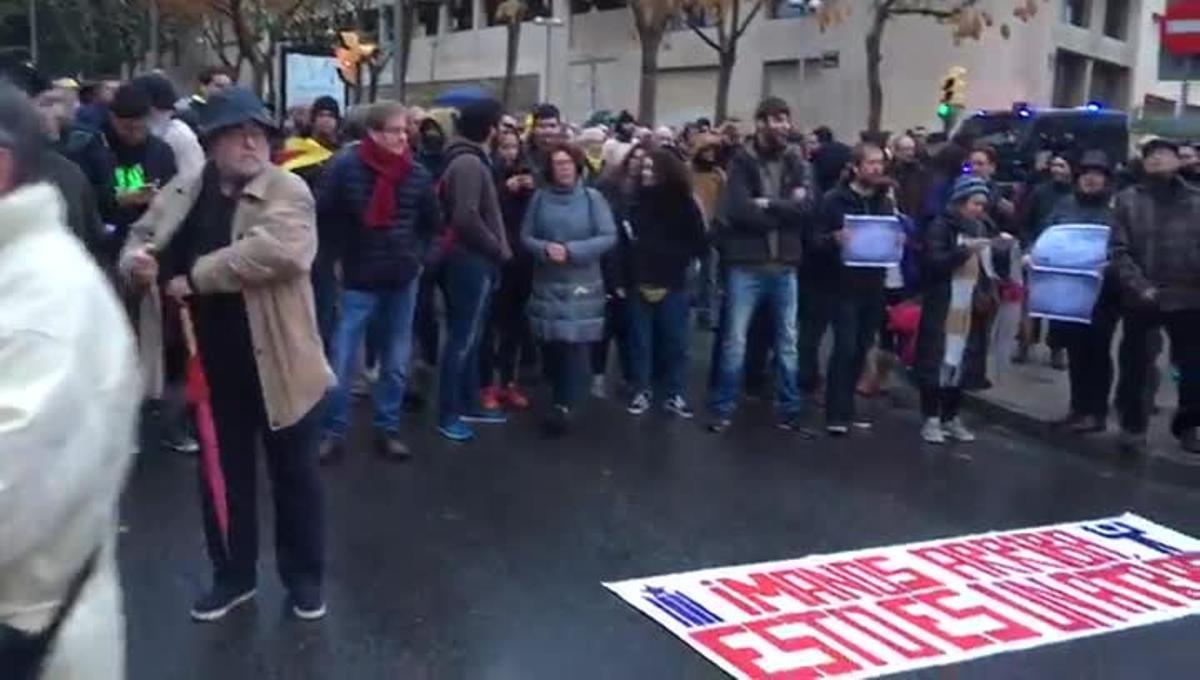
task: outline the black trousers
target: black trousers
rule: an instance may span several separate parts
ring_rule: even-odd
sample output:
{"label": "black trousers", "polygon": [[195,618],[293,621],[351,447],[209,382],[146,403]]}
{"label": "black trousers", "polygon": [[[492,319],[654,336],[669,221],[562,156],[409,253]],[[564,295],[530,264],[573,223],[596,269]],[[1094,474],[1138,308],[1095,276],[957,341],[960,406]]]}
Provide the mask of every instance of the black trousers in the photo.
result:
{"label": "black trousers", "polygon": [[[614,295],[610,295],[607,300],[605,312],[605,327],[603,340],[590,344],[590,362],[593,375],[602,376],[607,374],[609,350],[611,344],[616,344],[621,378],[627,383],[631,383],[633,378],[628,355],[627,344],[625,340],[627,332],[627,313],[625,309],[626,301]],[[637,291],[629,291],[628,295],[637,294]]]}
{"label": "black trousers", "polygon": [[256,565],[258,553],[257,468],[256,453],[260,440],[263,446],[274,503],[276,559],[281,580],[289,591],[321,589],[324,569],[324,523],[323,500],[317,460],[320,408],[315,408],[292,427],[271,431],[254,364],[235,358],[231,361],[204,357],[212,393],[212,404],[227,492],[229,515],[228,547],[224,546],[202,472],[200,481],[206,540],[216,583],[247,589],[256,583]]}
{"label": "black trousers", "polygon": [[1112,354],[1112,343],[1119,317],[1118,310],[1110,306],[1099,306],[1094,310],[1092,324],[1054,322],[1051,329],[1056,331],[1068,354],[1068,370],[1070,389],[1070,410],[1072,414],[1095,417],[1103,422],[1107,418],[1114,373]]}
{"label": "black trousers", "polygon": [[594,346],[588,343],[563,342],[553,341],[544,343],[542,352],[546,373],[551,382],[554,405],[570,409],[575,408],[582,400],[586,382],[589,376],[589,353]]}
{"label": "black trousers", "polygon": [[1172,433],[1179,437],[1188,429],[1200,426],[1200,310],[1167,311],[1128,311],[1124,318],[1125,338],[1118,353],[1122,380],[1118,387],[1117,402],[1123,430],[1134,433],[1144,432],[1147,428],[1149,416],[1149,404],[1146,398],[1146,386],[1150,374],[1148,370],[1155,355],[1153,334],[1160,328],[1165,329],[1171,345],[1172,359],[1179,371],[1178,407],[1171,424]]}
{"label": "black trousers", "polygon": [[920,389],[920,398],[922,415],[925,419],[938,417],[944,422],[950,421],[959,416],[963,393],[961,387],[942,387],[922,385]]}
{"label": "black trousers", "polygon": [[482,386],[506,386],[517,381],[517,369],[523,348],[532,342],[532,334],[526,313],[526,309],[532,286],[532,270],[522,265],[506,266],[502,271],[500,285],[493,299],[480,348],[479,360]]}

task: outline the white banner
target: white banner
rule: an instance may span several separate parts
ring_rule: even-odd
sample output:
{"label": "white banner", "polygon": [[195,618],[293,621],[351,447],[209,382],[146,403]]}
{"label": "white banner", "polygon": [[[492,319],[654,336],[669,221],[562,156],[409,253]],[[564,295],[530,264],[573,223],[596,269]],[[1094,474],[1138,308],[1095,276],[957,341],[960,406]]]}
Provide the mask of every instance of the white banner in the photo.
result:
{"label": "white banner", "polygon": [[1038,528],[992,533],[759,564],[720,568],[610,583],[605,586],[735,678],[864,678],[946,664],[1172,620],[1200,612],[1200,541],[1129,513],[1118,517]]}

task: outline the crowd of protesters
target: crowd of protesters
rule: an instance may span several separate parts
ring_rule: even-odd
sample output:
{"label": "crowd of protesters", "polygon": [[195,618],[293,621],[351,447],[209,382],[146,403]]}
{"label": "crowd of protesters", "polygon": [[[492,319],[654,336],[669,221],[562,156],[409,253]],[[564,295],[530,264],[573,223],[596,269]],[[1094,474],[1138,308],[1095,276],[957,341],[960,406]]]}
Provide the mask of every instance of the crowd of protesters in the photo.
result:
{"label": "crowd of protesters", "polygon": [[[784,101],[769,97],[756,108],[751,129],[699,120],[680,129],[643,127],[628,113],[576,129],[550,104],[539,104],[521,121],[487,98],[437,112],[385,101],[344,111],[329,97],[289,113],[281,127],[258,98],[220,70],[204,73],[197,95],[180,103],[170,82],[155,73],[88,91],[24,74],[31,105],[6,92],[4,106],[39,113],[43,139],[18,183],[56,186],[67,207],[61,218],[116,286],[138,341],[145,394],[152,399],[163,442],[184,453],[198,449],[182,396],[190,326],[207,376],[228,501],[227,514],[203,500],[214,585],[191,610],[196,620],[215,620],[254,596],[257,547],[255,448],[262,441],[275,502],[277,564],[298,618],[323,617],[324,542],[319,467],[348,455],[351,401],[357,391],[371,396],[376,454],[390,462],[410,459],[405,413],[432,404],[441,437],[460,444],[475,439],[477,426],[504,424],[512,410],[541,407],[547,436],[568,437],[587,397],[620,398],[635,418],[657,409],[675,418],[693,418],[689,373],[693,320],[714,333],[707,381],[706,428],[717,435],[732,427],[741,391],[773,392],[778,427],[802,439],[870,432],[858,400],[886,388],[890,368],[908,364],[919,390],[924,442],[973,441],[960,415],[963,391],[986,388],[998,360],[1028,361],[1038,325],[1021,319],[1024,255],[1048,225],[1083,222],[1111,227],[1111,261],[1090,323],[1047,323],[1053,364],[1070,372],[1071,398],[1064,427],[1081,435],[1106,429],[1113,381],[1124,447],[1143,451],[1164,328],[1180,385],[1172,430],[1187,451],[1200,454],[1200,229],[1200,192],[1190,182],[1198,168],[1193,148],[1158,138],[1143,146],[1139,173],[1117,194],[1117,168],[1102,152],[1086,149],[1055,151],[1040,177],[1013,192],[995,182],[998,155],[991,147],[929,139],[922,131],[847,145],[824,126],[802,134]],[[903,259],[877,268],[847,265],[848,217],[895,217]],[[39,197],[0,193],[0,218],[7,220]],[[0,115],[0,147],[13,144],[14,122]],[[1111,365],[1117,324],[1123,324],[1118,366]],[[542,381],[550,386],[543,401],[529,388]]]}

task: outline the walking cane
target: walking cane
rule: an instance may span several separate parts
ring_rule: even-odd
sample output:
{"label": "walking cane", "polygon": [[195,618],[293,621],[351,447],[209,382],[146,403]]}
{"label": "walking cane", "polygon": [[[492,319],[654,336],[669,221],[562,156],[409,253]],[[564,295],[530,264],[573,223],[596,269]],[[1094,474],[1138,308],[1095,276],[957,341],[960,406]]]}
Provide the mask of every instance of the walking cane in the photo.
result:
{"label": "walking cane", "polygon": [[225,480],[221,466],[219,445],[212,410],[210,389],[199,352],[190,311],[186,303],[180,303],[180,318],[188,353],[186,376],[186,393],[188,403],[193,407],[201,455],[201,471],[205,490],[209,497],[220,534],[223,547],[228,554],[229,544],[229,514]]}

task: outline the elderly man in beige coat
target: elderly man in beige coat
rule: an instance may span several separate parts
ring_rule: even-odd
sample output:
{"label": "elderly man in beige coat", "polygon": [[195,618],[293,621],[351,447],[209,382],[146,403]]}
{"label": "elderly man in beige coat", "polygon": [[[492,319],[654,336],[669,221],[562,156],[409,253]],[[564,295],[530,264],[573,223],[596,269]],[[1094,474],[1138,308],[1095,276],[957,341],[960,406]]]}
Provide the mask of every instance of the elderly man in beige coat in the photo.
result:
{"label": "elderly man in beige coat", "polygon": [[101,272],[65,225],[65,208],[59,190],[35,175],[41,151],[38,118],[27,98],[8,84],[0,84],[0,677],[51,680],[116,680],[124,677],[123,620],[114,554],[118,499],[134,450],[135,421],[140,397],[133,341],[122,309]]}
{"label": "elderly man in beige coat", "polygon": [[[323,510],[317,461],[317,407],[332,379],[317,329],[309,271],[317,246],[313,197],[303,179],[269,164],[269,136],[276,130],[262,103],[247,89],[235,87],[212,97],[199,124],[210,156],[201,173],[177,177],[160,192],[145,215],[134,225],[120,261],[121,272],[132,285],[145,292],[140,325],[144,361],[153,362],[161,353],[157,311],[162,291],[168,303],[185,305],[194,321],[199,353],[209,382],[228,511],[227,534],[218,524],[213,493],[202,494],[207,542],[214,570],[212,589],[197,600],[190,614],[198,621],[216,621],[255,596],[258,531],[256,516],[256,449],[262,443],[274,498],[277,563],[294,615],[307,621],[324,617],[326,609],[321,588],[324,568]],[[152,370],[146,375],[153,384],[159,376]]]}

